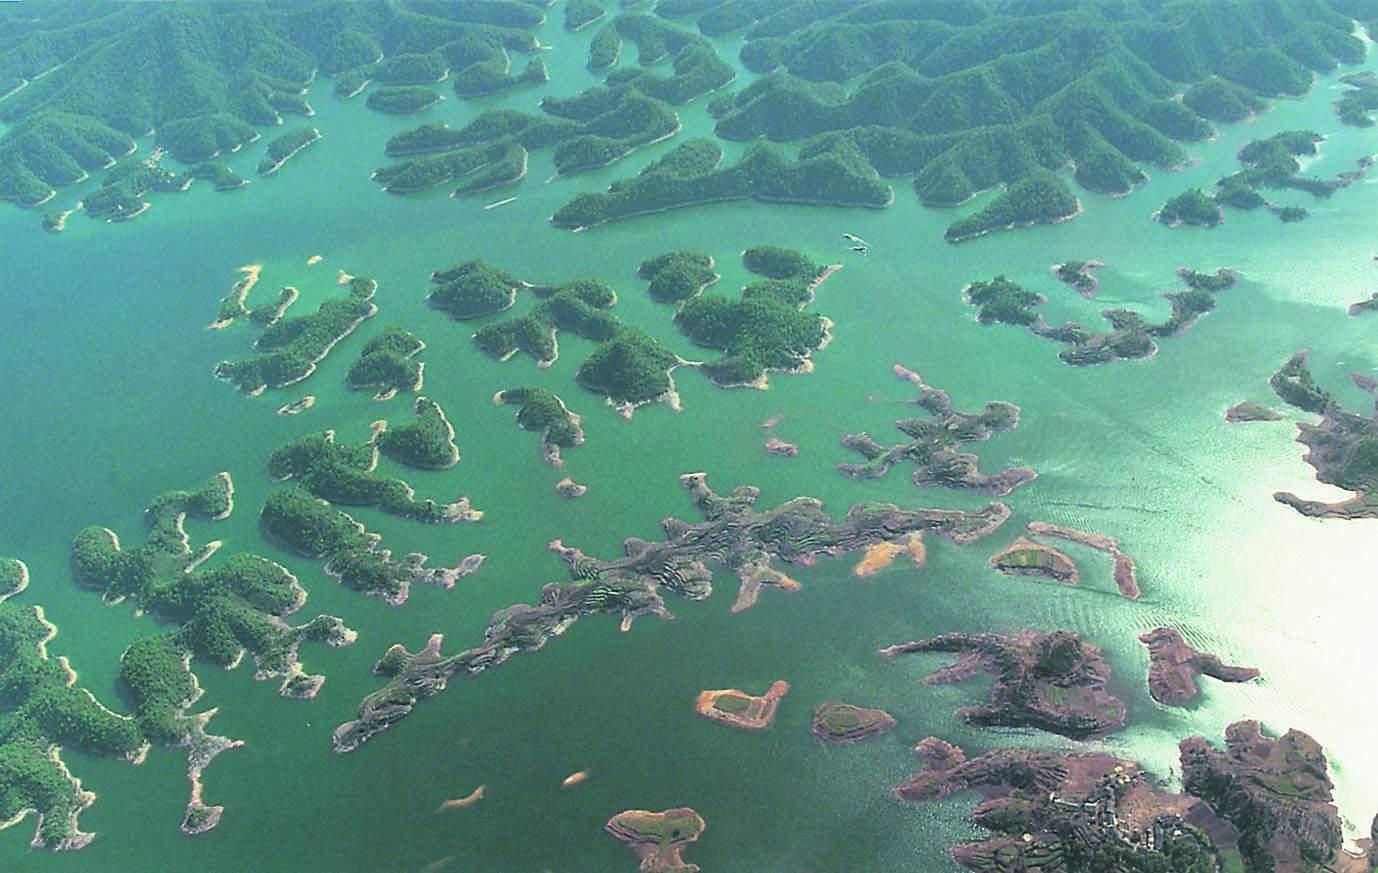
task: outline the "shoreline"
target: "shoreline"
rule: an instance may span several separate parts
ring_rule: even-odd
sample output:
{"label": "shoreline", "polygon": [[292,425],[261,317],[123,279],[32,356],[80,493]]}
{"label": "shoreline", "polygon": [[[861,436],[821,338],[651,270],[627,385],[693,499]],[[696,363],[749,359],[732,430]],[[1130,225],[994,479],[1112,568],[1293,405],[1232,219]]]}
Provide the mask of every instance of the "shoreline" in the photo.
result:
{"label": "shoreline", "polygon": [[1131,600],[1139,598],[1141,591],[1137,583],[1134,559],[1119,548],[1118,541],[1105,535],[1075,529],[1039,521],[1030,521],[1027,526],[1027,532],[1031,537],[1044,536],[1062,539],[1080,544],[1111,555],[1114,559],[1113,577],[1121,595]]}
{"label": "shoreline", "polygon": [[321,140],[323,136],[318,128],[310,128],[314,133],[313,137],[295,148],[281,158],[277,160],[266,170],[259,170],[258,174],[263,177],[271,176],[277,172],[292,158],[305,149]]}

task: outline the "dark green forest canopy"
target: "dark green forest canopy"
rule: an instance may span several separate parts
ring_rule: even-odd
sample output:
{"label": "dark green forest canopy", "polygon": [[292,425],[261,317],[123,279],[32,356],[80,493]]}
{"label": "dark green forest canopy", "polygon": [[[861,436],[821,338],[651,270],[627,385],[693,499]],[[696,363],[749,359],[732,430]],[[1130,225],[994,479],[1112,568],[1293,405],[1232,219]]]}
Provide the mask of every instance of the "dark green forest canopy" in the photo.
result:
{"label": "dark green forest canopy", "polygon": [[517,0],[469,0],[453,3],[324,0],[287,4],[185,2],[170,4],[37,0],[23,4],[26,20],[0,48],[0,120],[13,125],[0,140],[0,197],[26,205],[43,201],[59,186],[74,183],[134,149],[133,138],[150,134],[178,160],[195,164],[258,139],[261,127],[281,124],[285,115],[310,115],[303,91],[317,73],[355,81],[351,92],[373,80],[384,86],[434,83],[448,68],[458,84],[473,67],[479,80],[506,53],[533,52],[537,46],[531,31],[542,23],[546,14],[535,5]]}

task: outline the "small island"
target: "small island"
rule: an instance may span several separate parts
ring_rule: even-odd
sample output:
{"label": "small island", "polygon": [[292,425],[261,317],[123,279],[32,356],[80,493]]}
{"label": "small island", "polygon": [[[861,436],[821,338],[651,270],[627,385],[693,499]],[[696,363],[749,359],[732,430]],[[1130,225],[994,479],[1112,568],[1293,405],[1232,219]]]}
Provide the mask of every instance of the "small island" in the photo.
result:
{"label": "small island", "polygon": [[[542,456],[549,463],[558,468],[563,466],[561,448],[583,445],[584,435],[580,422],[582,418],[568,409],[561,398],[546,389],[537,387],[511,388],[494,395],[494,402],[519,405],[516,418],[518,426],[525,430],[540,431]],[[582,496],[581,490],[578,494],[565,496]]]}
{"label": "small island", "polygon": [[1195,699],[1201,693],[1195,678],[1199,673],[1226,682],[1248,682],[1260,676],[1258,669],[1225,665],[1217,656],[1199,651],[1187,643],[1180,632],[1174,628],[1158,627],[1138,637],[1149,649],[1150,665],[1148,683],[1152,697],[1160,703],[1172,706],[1183,706]]}
{"label": "small island", "polygon": [[1240,423],[1266,421],[1278,421],[1284,417],[1274,409],[1252,401],[1244,401],[1230,407],[1225,414],[1225,422],[1230,423]]}
{"label": "small island", "polygon": [[767,438],[764,443],[764,448],[767,453],[774,456],[791,458],[799,455],[799,448],[796,444],[783,441],[776,437],[772,436]]}
{"label": "small island", "polygon": [[422,389],[424,365],[413,358],[425,348],[425,343],[409,331],[391,325],[381,334],[369,340],[346,375],[346,385],[352,389],[377,389],[374,399],[380,401],[391,399],[398,392],[414,392]]}
{"label": "small island", "polygon": [[980,726],[1034,727],[1074,739],[1091,739],[1123,726],[1127,713],[1125,705],[1105,688],[1111,672],[1099,649],[1082,642],[1078,635],[1065,631],[1043,633],[1027,630],[1015,635],[949,633],[929,639],[885,647],[879,653],[888,658],[916,652],[949,652],[959,655],[955,664],[932,673],[923,680],[930,685],[962,682],[983,671],[995,677],[988,704],[961,708],[957,714],[965,722]]}
{"label": "small island", "polygon": [[1351,304],[1347,310],[1348,314],[1352,317],[1356,317],[1370,311],[1378,311],[1378,292],[1373,292],[1367,299]]}
{"label": "small island", "polygon": [[820,706],[814,713],[811,729],[813,734],[821,739],[834,744],[846,744],[863,741],[887,733],[897,724],[895,718],[883,710],[859,707],[840,702],[829,702]]}
{"label": "small island", "polygon": [[510,308],[515,303],[518,289],[530,286],[508,273],[482,261],[470,261],[455,267],[431,273],[430,280],[435,286],[426,297],[430,305],[447,312],[455,320],[470,320],[492,315]]}
{"label": "small island", "polygon": [[421,85],[380,86],[370,92],[366,101],[367,108],[391,114],[410,114],[419,112],[439,102],[444,98],[432,89]]}
{"label": "small island", "polygon": [[[378,311],[373,301],[378,284],[371,278],[348,277],[346,297],[324,299],[314,314],[275,319],[265,328],[253,345],[259,355],[236,361],[222,361],[214,367],[217,378],[234,383],[243,392],[256,396],[268,388],[281,388],[300,382],[309,377],[336,344]],[[222,303],[220,326],[225,320],[228,303]]]}
{"label": "small island", "polygon": [[684,362],[656,339],[635,328],[623,327],[613,337],[596,348],[576,371],[576,378],[585,388],[607,396],[607,402],[625,417],[630,418],[637,407],[664,401],[673,409],[678,410],[679,402],[671,372]]}
{"label": "small island", "polygon": [[1210,228],[1223,222],[1223,213],[1216,200],[1199,188],[1193,188],[1167,200],[1161,208],[1154,214],[1155,220],[1174,228],[1187,224]]}
{"label": "small island", "polygon": [[566,562],[572,582],[551,582],[542,588],[536,605],[517,604],[495,613],[479,645],[451,656],[441,654],[442,637],[435,635],[417,654],[395,645],[375,664],[375,673],[387,680],[386,686],[361,700],[355,719],[339,726],[333,735],[336,752],[349,752],[409,714],[418,701],[441,690],[455,676],[471,677],[501,664],[515,653],[536,651],[583,616],[601,614],[620,616],[624,631],[642,615],[670,616],[661,592],[672,592],[694,601],[711,595],[713,574],[705,562],[710,560],[736,576],[740,585],[733,612],[753,607],[764,587],[793,590],[799,584],[773,565],[777,563],[806,566],[823,557],[861,551],[881,542],[907,541],[916,532],[929,532],[962,546],[994,533],[1008,518],[1011,510],[999,502],[974,512],[947,509],[905,510],[891,504],[871,502],[852,505],[841,522],[834,522],[816,498],[800,497],[765,510],[755,509],[758,488],[743,485],[724,496],[709,488],[705,474],[695,473],[680,477],[705,520],[693,523],[670,517],[661,523],[666,539],[654,543],[630,536],[623,544],[624,557],[604,562],[555,540],[549,547]]}
{"label": "small island", "polygon": [[1076,585],[1079,579],[1079,572],[1075,564],[1068,556],[1052,548],[1021,537],[1004,550],[992,557],[989,562],[992,568],[1007,575],[1033,575],[1070,585]]}
{"label": "small island", "polygon": [[616,316],[607,311],[617,303],[617,295],[607,283],[596,279],[580,279],[557,286],[534,286],[522,284],[541,300],[525,315],[485,325],[474,334],[474,342],[487,354],[501,361],[507,361],[520,351],[535,357],[538,366],[548,367],[559,357],[558,334],[560,330],[569,330],[584,338],[601,342],[612,338],[622,326]]}
{"label": "small island", "polygon": [[315,127],[302,127],[284,134],[271,141],[266,148],[264,158],[257,164],[257,171],[260,176],[268,176],[277,172],[294,156],[321,139],[321,132]]}
{"label": "small island", "polygon": [[747,730],[760,730],[769,726],[774,719],[779,702],[789,690],[789,684],[782,679],[772,683],[764,695],[754,696],[736,689],[710,690],[700,692],[694,706],[696,713],[709,719]]}
{"label": "small island", "polygon": [[981,237],[994,232],[1031,226],[1042,223],[1060,223],[1075,217],[1082,212],[1081,203],[1060,178],[1048,172],[1035,172],[1034,174],[1011,184],[986,206],[976,213],[953,223],[945,232],[944,237],[950,244]]}
{"label": "small island", "polygon": [[704,289],[718,281],[720,277],[714,270],[715,263],[713,258],[706,254],[684,250],[676,250],[659,255],[642,262],[638,268],[638,276],[649,282],[647,291],[653,300],[659,303],[677,304],[699,295]]}
{"label": "small island", "polygon": [[1099,287],[1099,280],[1095,275],[1094,271],[1105,266],[1103,262],[1096,260],[1076,260],[1055,264],[1051,268],[1053,275],[1061,281],[1070,285],[1084,297],[1090,299],[1094,297]]}
{"label": "small island", "polygon": [[395,428],[385,424],[375,432],[374,444],[382,454],[408,466],[430,470],[448,469],[458,463],[460,455],[453,426],[438,403],[426,397],[418,397],[414,405],[415,420]]}
{"label": "small island", "polygon": [[1121,549],[1117,540],[1103,535],[1039,521],[1029,521],[1026,532],[1029,537],[1036,539],[1040,537],[1054,538],[1076,543],[1107,554],[1114,560],[1113,577],[1120,594],[1128,599],[1137,599],[1141,593],[1136,577],[1134,559]]}
{"label": "small island", "polygon": [[1006,469],[993,475],[980,473],[978,456],[962,449],[968,443],[986,441],[996,434],[1017,428],[1019,420],[1019,407],[1000,401],[990,401],[979,414],[956,411],[947,392],[925,384],[919,374],[896,363],[892,368],[897,378],[915,384],[920,396],[911,402],[928,413],[928,417],[899,419],[895,424],[911,441],[888,447],[881,445],[866,433],[850,434],[841,439],[843,446],[862,455],[866,462],[838,464],[837,470],[850,478],[883,478],[899,463],[913,463],[916,468],[910,479],[917,487],[940,487],[971,490],[994,495],[1004,495],[1036,477],[1036,471],[1026,467]]}
{"label": "small island", "polygon": [[685,807],[657,813],[640,810],[630,810],[619,813],[609,820],[605,826],[607,832],[628,846],[641,860],[638,870],[644,873],[698,873],[700,866],[683,861],[682,853],[686,846],[696,841],[707,827],[703,819],[692,809]]}

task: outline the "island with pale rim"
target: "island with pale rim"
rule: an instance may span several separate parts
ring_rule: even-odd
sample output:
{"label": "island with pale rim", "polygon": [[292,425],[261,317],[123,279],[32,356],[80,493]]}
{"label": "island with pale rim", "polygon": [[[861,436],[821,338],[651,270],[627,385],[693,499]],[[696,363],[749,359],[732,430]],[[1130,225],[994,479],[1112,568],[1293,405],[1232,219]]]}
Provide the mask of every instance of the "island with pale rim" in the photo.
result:
{"label": "island with pale rim", "polygon": [[541,456],[549,463],[558,468],[563,466],[561,449],[584,444],[584,434],[581,424],[582,417],[570,411],[559,396],[546,389],[537,387],[523,387],[503,390],[494,395],[494,402],[520,406],[516,418],[518,426],[525,430],[541,432]]}
{"label": "island with pale rim", "polygon": [[789,684],[782,679],[772,683],[764,695],[754,696],[737,689],[709,690],[700,692],[695,701],[695,711],[706,718],[746,730],[760,730],[769,726],[774,719],[779,702],[789,690]]}
{"label": "island with pale rim", "polygon": [[1120,594],[1128,599],[1137,599],[1141,594],[1136,575],[1136,565],[1134,559],[1122,550],[1117,540],[1100,534],[1039,521],[1032,521],[1027,524],[1026,534],[1035,539],[1039,537],[1054,538],[1076,543],[1107,554],[1114,559],[1113,577]]}
{"label": "island with pale rim", "polygon": [[1275,410],[1261,404],[1251,401],[1243,401],[1230,407],[1225,414],[1225,421],[1230,424],[1265,421],[1279,421],[1284,417]]}
{"label": "island with pale rim", "polygon": [[1089,299],[1094,297],[1099,286],[1099,280],[1093,271],[1106,266],[1103,262],[1096,260],[1074,260],[1052,265],[1051,270],[1056,278],[1070,285],[1084,297]]}
{"label": "island with pale rim", "polygon": [[415,360],[415,356],[425,348],[425,343],[409,331],[392,325],[366,343],[357,359],[346,374],[346,385],[352,389],[372,388],[378,390],[373,399],[380,401],[391,399],[398,392],[414,392],[422,389],[425,365]]}
{"label": "island with pale rim", "polygon": [[642,860],[638,868],[642,873],[698,873],[700,866],[683,861],[682,853],[687,846],[696,841],[706,828],[706,822],[692,809],[683,807],[656,813],[643,810],[628,810],[613,816],[604,827],[607,832],[623,843]]}
{"label": "island with pale rim", "polygon": [[302,625],[292,626],[285,620],[301,608],[308,597],[295,576],[279,563],[251,554],[238,554],[206,566],[222,545],[218,540],[193,550],[184,523],[189,515],[211,522],[226,518],[232,513],[234,489],[229,475],[222,472],[196,492],[176,491],[159,495],[144,513],[151,531],[145,544],[125,548],[114,531],[95,525],[82,530],[72,542],[72,563],[81,586],[101,592],[107,604],[132,599],[139,609],[173,625],[172,629],[135,640],[120,658],[119,681],[133,708],[137,728],[149,742],[185,748],[191,793],[181,829],[192,835],[215,827],[223,808],[202,803],[201,771],[219,754],[242,743],[209,733],[206,728],[215,710],[191,711],[202,692],[192,667],[194,661],[231,668],[252,654],[256,680],[279,678],[281,697],[312,699],[326,678],[302,671],[298,650],[308,640],[342,647],[355,641],[355,633],[338,618],[323,614]]}
{"label": "island with pale rim", "polygon": [[1022,537],[990,559],[990,565],[999,572],[1009,575],[1034,575],[1075,586],[1079,579],[1079,571],[1075,564],[1068,556],[1057,550]]}
{"label": "island with pale rim", "polygon": [[1226,682],[1246,682],[1257,678],[1260,674],[1256,668],[1226,665],[1218,656],[1200,651],[1188,644],[1180,632],[1176,628],[1158,627],[1138,637],[1148,648],[1150,660],[1148,683],[1152,698],[1165,705],[1182,706],[1197,698],[1200,692],[1196,679],[1197,675],[1205,675]]}
{"label": "island with pale rim", "polygon": [[1036,478],[1036,472],[1028,467],[1009,468],[992,475],[980,473],[978,456],[962,450],[967,443],[988,441],[993,435],[1017,428],[1019,420],[1019,407],[1000,401],[989,402],[979,414],[956,411],[947,392],[925,384],[919,374],[899,364],[892,367],[897,378],[914,384],[921,394],[912,403],[928,413],[927,418],[901,418],[894,425],[912,440],[886,448],[866,433],[850,434],[842,439],[843,446],[862,455],[867,462],[838,464],[838,471],[851,478],[883,478],[899,463],[913,463],[916,468],[910,478],[916,486],[966,489],[1001,496]]}
{"label": "island with pale rim", "polygon": [[940,652],[957,654],[956,662],[925,677],[924,683],[932,685],[962,682],[980,673],[991,673],[995,679],[987,705],[963,707],[957,714],[964,722],[981,726],[1033,727],[1076,739],[1096,738],[1124,725],[1127,714],[1126,705],[1105,688],[1111,671],[1099,648],[1083,643],[1078,635],[1064,630],[1047,633],[1026,630],[1014,635],[952,633],[880,649],[880,654],[887,658],[909,653]]}
{"label": "island with pale rim", "polygon": [[822,705],[815,711],[810,729],[814,735],[830,743],[844,744],[862,741],[889,732],[897,723],[894,717],[883,710],[860,707],[841,702],[829,702]]}
{"label": "island with pale rim", "polygon": [[709,487],[704,473],[681,476],[705,521],[693,523],[670,517],[662,522],[665,540],[653,543],[632,536],[624,541],[624,557],[607,562],[555,541],[549,546],[567,564],[572,581],[545,584],[536,605],[515,604],[493,615],[480,645],[451,656],[441,655],[442,635],[433,635],[424,649],[414,654],[395,644],[373,667],[388,683],[363,699],[355,719],[339,726],[334,733],[335,750],[346,753],[407,716],[418,701],[442,691],[451,677],[472,676],[503,663],[515,653],[536,651],[583,616],[601,614],[619,615],[624,630],[642,615],[670,616],[661,591],[673,592],[689,600],[705,600],[713,590],[709,560],[737,576],[740,585],[733,612],[753,607],[763,587],[795,590],[799,583],[773,566],[775,562],[807,567],[823,557],[863,550],[877,543],[905,540],[915,532],[929,531],[958,545],[971,543],[996,531],[1010,515],[1010,508],[998,502],[976,511],[941,509],[904,510],[892,504],[870,502],[852,505],[841,522],[835,522],[816,499],[802,496],[764,511],[754,508],[760,489],[742,485],[724,497]]}

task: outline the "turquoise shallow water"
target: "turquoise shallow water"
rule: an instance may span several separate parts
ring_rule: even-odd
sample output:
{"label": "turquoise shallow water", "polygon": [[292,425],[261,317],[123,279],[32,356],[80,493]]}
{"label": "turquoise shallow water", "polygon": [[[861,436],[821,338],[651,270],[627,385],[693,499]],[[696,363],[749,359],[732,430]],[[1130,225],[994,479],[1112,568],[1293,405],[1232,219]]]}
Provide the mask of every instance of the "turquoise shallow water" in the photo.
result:
{"label": "turquoise shallow water", "polygon": [[[112,227],[75,215],[61,237],[44,235],[33,212],[0,211],[2,408],[8,411],[0,470],[0,552],[24,557],[35,575],[25,601],[42,603],[61,631],[51,651],[69,656],[89,688],[116,706],[115,661],[131,640],[160,628],[73,585],[66,546],[80,526],[101,522],[137,542],[143,506],[160,491],[194,485],[221,468],[235,475],[238,510],[228,522],[190,525],[193,539],[266,554],[297,571],[311,596],[304,614],[337,613],[361,633],[353,648],[306,647],[305,667],[331,677],[314,703],[284,701],[247,671],[199,670],[217,732],[247,740],[207,770],[207,799],[227,806],[221,826],[193,840],[177,832],[186,787],[182,754],[156,748],[142,767],[66,755],[100,799],[82,821],[101,836],[85,851],[60,856],[28,849],[29,822],[0,833],[0,867],[8,870],[415,871],[444,858],[461,871],[610,871],[635,863],[600,827],[617,810],[692,805],[710,825],[688,856],[711,871],[947,870],[947,846],[972,834],[966,800],[909,808],[888,794],[916,765],[911,746],[932,733],[972,746],[1065,743],[1037,732],[968,730],[951,711],[984,695],[987,682],[932,689],[918,683],[938,658],[881,662],[877,647],[948,630],[1074,629],[1106,649],[1132,725],[1097,744],[1169,771],[1178,739],[1248,717],[1313,733],[1330,750],[1343,812],[1363,830],[1378,805],[1378,753],[1371,745],[1375,541],[1368,523],[1308,521],[1270,498],[1278,488],[1324,497],[1288,422],[1227,427],[1222,410],[1241,399],[1271,400],[1266,379],[1296,348],[1313,347],[1316,377],[1360,409],[1368,398],[1346,385],[1349,371],[1376,372],[1372,320],[1347,318],[1344,307],[1372,292],[1376,185],[1369,179],[1317,204],[1301,225],[1232,210],[1217,230],[1165,229],[1147,218],[1167,197],[1232,171],[1240,144],[1287,128],[1310,127],[1331,135],[1310,171],[1331,175],[1378,147],[1378,134],[1336,124],[1333,77],[1312,92],[1190,149],[1200,163],[1120,200],[1082,193],[1086,214],[1073,221],[948,247],[940,237],[953,212],[921,208],[904,183],[884,212],[722,203],[572,234],[544,222],[573,192],[598,189],[674,146],[667,141],[607,169],[552,181],[549,152],[537,152],[514,203],[489,211],[439,191],[405,199],[382,195],[368,178],[389,135],[417,124],[334,99],[325,81],[311,95],[325,140],[245,191],[158,196],[148,216]],[[963,550],[935,541],[921,573],[900,563],[867,582],[850,576],[851,556],[793,572],[805,587],[793,595],[768,590],[754,610],[731,616],[732,579],[705,603],[670,602],[675,622],[642,619],[624,636],[609,617],[586,618],[545,649],[453,687],[353,755],[333,755],[328,735],[376,685],[368,667],[395,640],[414,648],[441,630],[451,651],[477,641],[490,614],[564,574],[544,544],[553,537],[608,558],[628,535],[656,537],[663,516],[695,517],[676,476],[705,469],[718,489],[757,483],[765,505],[811,493],[839,515],[853,502],[880,498],[909,506],[981,506],[979,497],[911,486],[903,469],[880,481],[852,482],[835,473],[842,434],[865,429],[887,442],[912,393],[889,373],[895,361],[915,368],[967,410],[995,398],[1022,406],[1022,426],[979,448],[985,470],[1027,463],[1041,476],[1006,499],[1017,514],[998,535]],[[536,281],[598,275],[619,290],[618,315],[696,357],[634,275],[642,258],[672,248],[699,248],[718,257],[725,291],[747,281],[734,253],[757,242],[787,245],[847,266],[822,287],[815,308],[837,323],[812,375],[772,377],[769,391],[716,390],[694,371],[678,371],[683,413],[652,406],[626,422],[572,380],[592,344],[563,336],[555,367],[485,359],[460,325],[423,305],[429,271],[479,256]],[[425,338],[426,388],[455,422],[464,460],[449,472],[404,474],[425,495],[467,494],[487,515],[480,524],[432,528],[360,511],[394,551],[418,549],[447,564],[472,551],[489,555],[483,570],[448,592],[421,587],[401,610],[347,591],[258,535],[267,452],[292,436],[327,427],[359,439],[374,418],[407,419],[409,399],[379,404],[341,387],[343,373],[368,337],[396,322]],[[252,330],[203,331],[241,263],[265,264],[260,295],[294,283],[306,308],[333,290],[336,269],[378,277],[380,315],[339,346],[304,387],[247,399],[210,377],[214,362],[247,351]],[[1212,313],[1150,360],[1074,370],[1056,361],[1056,347],[1013,328],[978,326],[957,292],[968,281],[1002,272],[1049,294],[1048,315],[1095,323],[1102,307],[1128,304],[1160,316],[1178,265],[1237,267],[1245,276]],[[1107,561],[1086,554],[1081,589],[997,576],[984,561],[1035,517],[1115,535],[1139,563],[1142,601],[1115,596]],[[1195,644],[1264,671],[1256,685],[1209,684],[1199,706],[1168,711],[1147,698],[1139,633],[1164,622],[1181,626]],[[584,417],[587,445],[567,452],[566,473],[591,488],[580,502],[559,499],[554,471],[491,393],[522,383],[550,386]],[[700,688],[761,689],[778,677],[793,684],[773,728],[759,734],[730,731],[691,714]],[[823,748],[806,733],[812,708],[829,698],[888,708],[901,722],[891,735],[853,748]],[[594,80],[581,68],[589,33],[562,35],[557,17],[543,32],[554,93],[576,93]],[[1103,259],[1101,295],[1088,303],[1046,275],[1054,260]],[[422,117],[460,124],[485,106],[534,107],[538,91],[483,101],[448,100]],[[782,414],[776,434],[802,447],[795,460],[765,456],[761,421]],[[437,814],[435,807],[484,783],[487,796],[473,808]],[[321,401],[296,419],[271,412],[307,390]],[[710,130],[701,101],[681,111],[687,135]],[[844,229],[873,243],[865,259],[846,252]],[[590,770],[590,781],[568,793],[558,783],[573,770]],[[230,160],[247,177],[262,144]]]}

